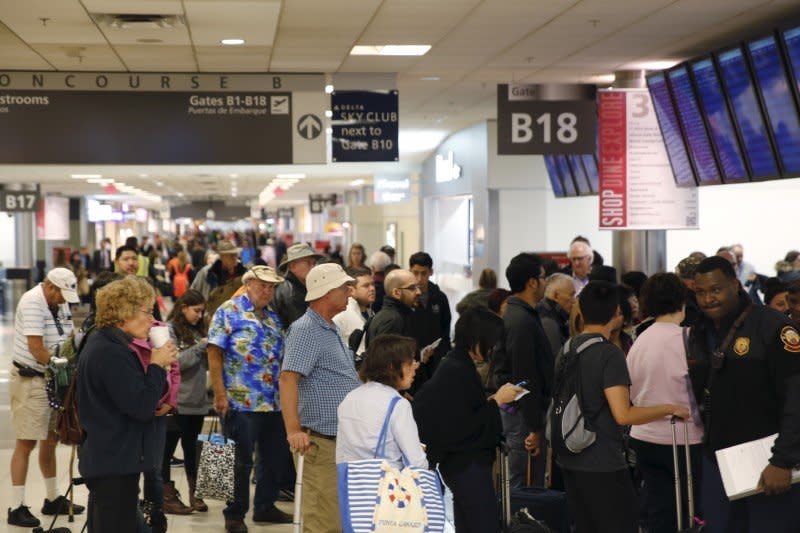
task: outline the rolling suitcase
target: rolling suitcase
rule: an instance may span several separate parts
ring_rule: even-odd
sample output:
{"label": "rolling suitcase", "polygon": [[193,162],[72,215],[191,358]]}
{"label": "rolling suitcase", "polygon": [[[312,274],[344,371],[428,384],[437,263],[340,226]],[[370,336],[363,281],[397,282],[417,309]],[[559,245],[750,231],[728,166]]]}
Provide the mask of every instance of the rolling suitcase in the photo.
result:
{"label": "rolling suitcase", "polygon": [[688,430],[688,422],[684,421],[684,438],[687,485],[688,521],[688,527],[684,529],[684,521],[686,517],[683,511],[683,501],[680,474],[678,455],[678,448],[676,434],[676,419],[674,416],[671,421],[672,437],[672,446],[674,474],[678,533],[697,533],[703,530],[702,524],[695,523],[694,495],[692,471]]}

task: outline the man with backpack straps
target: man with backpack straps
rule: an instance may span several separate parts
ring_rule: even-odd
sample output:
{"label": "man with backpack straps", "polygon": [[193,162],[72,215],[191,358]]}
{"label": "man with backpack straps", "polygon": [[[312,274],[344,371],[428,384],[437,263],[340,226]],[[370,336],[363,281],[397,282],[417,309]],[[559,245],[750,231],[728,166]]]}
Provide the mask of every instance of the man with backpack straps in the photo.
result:
{"label": "man with backpack straps", "polygon": [[592,281],[584,287],[579,296],[579,304],[585,325],[583,332],[568,341],[557,358],[552,402],[548,417],[548,432],[554,455],[563,472],[569,508],[575,512],[576,533],[590,532],[631,533],[638,531],[636,497],[624,454],[622,426],[642,424],[673,415],[685,419],[690,415],[687,407],[674,405],[639,407],[631,406],[629,392],[630,381],[624,353],[608,340],[612,330],[622,320],[616,286],[608,282]]}

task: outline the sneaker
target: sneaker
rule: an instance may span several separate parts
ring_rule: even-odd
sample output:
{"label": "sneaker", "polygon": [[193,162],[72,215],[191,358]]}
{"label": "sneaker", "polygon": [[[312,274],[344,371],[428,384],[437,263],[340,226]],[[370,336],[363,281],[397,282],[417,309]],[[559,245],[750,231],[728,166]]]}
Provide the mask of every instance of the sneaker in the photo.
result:
{"label": "sneaker", "polygon": [[[52,501],[45,499],[41,512],[46,515],[67,515],[69,510],[69,502],[65,496],[61,495]],[[77,515],[83,513],[86,507],[73,503],[73,514]]]}
{"label": "sneaker", "polygon": [[31,514],[28,506],[19,505],[19,507],[13,510],[9,508],[8,513],[7,523],[11,525],[19,526],[28,528],[32,528],[40,526],[40,520]]}
{"label": "sneaker", "polygon": [[271,507],[254,511],[253,516],[253,522],[263,522],[285,524],[293,523],[293,516],[282,511],[273,505]]}
{"label": "sneaker", "polygon": [[227,533],[248,533],[248,529],[242,520],[225,519],[225,529]]}

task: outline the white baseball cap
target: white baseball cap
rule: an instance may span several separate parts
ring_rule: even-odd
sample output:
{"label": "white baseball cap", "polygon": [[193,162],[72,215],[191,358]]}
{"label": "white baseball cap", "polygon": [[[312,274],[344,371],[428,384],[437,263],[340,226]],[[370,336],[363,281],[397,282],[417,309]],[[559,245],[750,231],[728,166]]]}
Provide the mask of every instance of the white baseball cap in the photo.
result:
{"label": "white baseball cap", "polygon": [[349,282],[355,281],[352,277],[348,276],[340,265],[336,263],[324,263],[314,267],[307,273],[306,282],[307,293],[305,299],[308,302],[316,300],[322,297],[332,290],[340,287]]}
{"label": "white baseball cap", "polygon": [[81,302],[77,292],[77,280],[73,272],[66,268],[59,267],[51,270],[47,275],[46,279],[61,290],[62,295],[67,303],[73,304]]}

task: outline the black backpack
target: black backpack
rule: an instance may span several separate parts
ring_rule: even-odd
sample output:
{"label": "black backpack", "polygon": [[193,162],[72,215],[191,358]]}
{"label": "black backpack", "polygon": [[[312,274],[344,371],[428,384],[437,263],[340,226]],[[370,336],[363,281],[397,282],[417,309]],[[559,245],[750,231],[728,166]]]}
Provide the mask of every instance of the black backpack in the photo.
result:
{"label": "black backpack", "polygon": [[580,385],[581,381],[581,356],[591,346],[605,341],[602,337],[592,337],[577,345],[578,336],[567,340],[560,353],[556,363],[553,396],[548,410],[546,434],[555,455],[563,454],[570,455],[578,454],[595,442],[596,436],[590,421],[584,415],[585,409]]}

